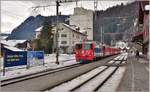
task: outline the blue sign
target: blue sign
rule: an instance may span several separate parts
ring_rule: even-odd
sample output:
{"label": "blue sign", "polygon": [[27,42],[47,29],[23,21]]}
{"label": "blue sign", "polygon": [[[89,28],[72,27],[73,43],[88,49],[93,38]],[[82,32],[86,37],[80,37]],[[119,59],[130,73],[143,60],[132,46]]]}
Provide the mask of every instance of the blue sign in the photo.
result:
{"label": "blue sign", "polygon": [[27,65],[27,52],[26,51],[22,51],[12,52],[8,51],[10,52],[6,52],[4,58],[4,66],[6,67],[10,67],[23,65]]}
{"label": "blue sign", "polygon": [[44,63],[44,51],[28,51],[27,54],[28,61],[30,64],[28,65],[34,66],[35,65],[39,65]]}
{"label": "blue sign", "polygon": [[42,51],[28,51],[27,56],[29,58],[35,58],[40,59],[44,59],[44,52]]}

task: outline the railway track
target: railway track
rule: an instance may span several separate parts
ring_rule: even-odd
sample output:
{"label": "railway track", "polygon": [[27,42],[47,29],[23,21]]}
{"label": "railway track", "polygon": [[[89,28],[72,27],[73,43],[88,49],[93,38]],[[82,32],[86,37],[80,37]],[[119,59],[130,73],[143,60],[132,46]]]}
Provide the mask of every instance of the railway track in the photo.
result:
{"label": "railway track", "polygon": [[[1,87],[11,84],[23,81],[31,79],[42,76],[54,73],[61,71],[62,71],[73,68],[81,66],[81,64],[73,64],[73,65],[62,67],[54,69],[47,69],[43,71],[38,72],[26,75],[20,76],[14,78],[3,80],[1,80]],[[69,61],[71,60],[66,60]]]}
{"label": "railway track", "polygon": [[[104,58],[97,62],[95,62],[87,64],[77,64],[56,69],[54,70],[50,70],[52,69],[48,70],[48,69],[42,72],[30,75],[15,79],[16,78],[8,80],[3,80],[1,83],[2,91],[7,91],[14,90],[14,92],[17,88],[17,92],[19,90],[26,91],[24,90],[28,91],[32,91],[35,90],[40,91],[38,90],[44,91],[48,89],[54,88],[55,87],[61,84],[62,83],[67,82],[69,80],[74,79],[74,78],[86,73],[87,73],[93,69],[105,64],[106,63],[107,63],[112,60],[112,59],[117,56],[112,56],[108,58]],[[21,85],[22,85],[22,87],[18,87]],[[72,72],[72,73],[69,72],[73,71]],[[81,71],[78,71],[79,70]],[[65,76],[67,77],[64,77]]]}
{"label": "railway track", "polygon": [[112,62],[110,63],[112,64],[116,63],[116,64],[115,65],[117,66],[103,66],[97,67],[94,69],[86,73],[72,79],[58,85],[48,90],[45,91],[52,92],[58,92],[63,91],[68,92],[72,91],[70,92],[74,91],[72,92],[92,92],[99,91],[102,86],[114,75],[117,70],[118,72],[119,66],[123,61],[124,63],[124,58],[126,57],[122,56],[122,57],[118,59],[119,62],[120,60],[119,64],[118,61],[117,63],[114,61],[117,61],[118,60],[115,60],[113,61],[115,62],[110,61],[106,63]]}
{"label": "railway track", "polygon": [[75,64],[73,65],[62,67],[55,69],[47,69],[43,71],[35,73],[28,75],[21,76],[9,79],[5,80],[2,80],[1,83],[1,87],[11,84],[23,81],[31,79],[42,76],[54,73],[61,71],[62,71],[73,68],[81,66],[81,64]]}

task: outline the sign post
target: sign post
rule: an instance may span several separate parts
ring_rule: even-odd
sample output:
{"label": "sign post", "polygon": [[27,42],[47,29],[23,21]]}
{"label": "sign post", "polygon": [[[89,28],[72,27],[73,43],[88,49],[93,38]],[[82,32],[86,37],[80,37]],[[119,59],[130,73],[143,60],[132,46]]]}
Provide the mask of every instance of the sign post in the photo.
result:
{"label": "sign post", "polygon": [[4,60],[3,65],[3,76],[5,76],[5,63],[4,65],[5,61]]}

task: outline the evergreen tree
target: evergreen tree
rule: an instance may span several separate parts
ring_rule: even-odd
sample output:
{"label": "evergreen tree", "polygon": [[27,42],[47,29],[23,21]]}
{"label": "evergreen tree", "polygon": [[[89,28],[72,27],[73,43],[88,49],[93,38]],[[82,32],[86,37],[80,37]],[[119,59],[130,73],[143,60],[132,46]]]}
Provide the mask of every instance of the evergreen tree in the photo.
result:
{"label": "evergreen tree", "polygon": [[45,50],[43,51],[47,54],[52,53],[53,40],[53,36],[52,29],[51,21],[47,20],[45,20],[44,24],[43,22],[43,27],[39,36],[39,37],[40,38],[35,40],[36,46],[35,50]]}

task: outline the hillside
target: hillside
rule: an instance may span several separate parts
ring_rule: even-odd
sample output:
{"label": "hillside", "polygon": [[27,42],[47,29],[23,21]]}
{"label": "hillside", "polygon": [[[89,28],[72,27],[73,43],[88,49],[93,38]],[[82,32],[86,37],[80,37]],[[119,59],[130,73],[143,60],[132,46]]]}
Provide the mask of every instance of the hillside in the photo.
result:
{"label": "hillside", "polygon": [[[31,40],[35,38],[35,30],[38,28],[42,26],[45,20],[49,20],[53,23],[51,24],[55,24],[56,22],[56,16],[51,16],[47,17],[39,15],[35,17],[31,16],[27,18],[27,19],[16,28],[11,32],[11,35],[6,39],[11,40],[11,39],[20,40]],[[70,16],[66,15],[63,15],[59,16],[59,21],[62,22],[66,22],[66,19]]]}
{"label": "hillside", "polygon": [[[104,11],[97,11],[95,12],[94,21],[94,40],[99,41],[101,40],[100,37],[101,39],[100,35],[101,31],[101,27],[103,28],[104,34],[103,33],[104,37],[105,43],[110,44],[110,43],[113,38],[111,37],[112,36],[105,33],[114,33],[125,32],[130,29],[130,28],[134,26],[133,25],[135,20],[138,16],[138,3],[136,2],[131,3],[126,5],[123,5],[123,4],[111,7]],[[118,34],[116,38],[115,38],[116,40],[123,39],[123,35],[122,34]],[[119,24],[118,26],[116,25]]]}

